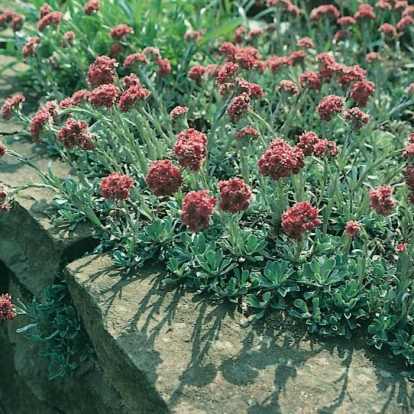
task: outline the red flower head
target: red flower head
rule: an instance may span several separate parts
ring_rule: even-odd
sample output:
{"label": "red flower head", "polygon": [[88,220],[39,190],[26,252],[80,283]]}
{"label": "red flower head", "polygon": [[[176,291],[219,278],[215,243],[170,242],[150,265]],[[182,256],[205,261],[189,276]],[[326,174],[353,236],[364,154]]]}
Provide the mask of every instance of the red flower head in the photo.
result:
{"label": "red flower head", "polygon": [[407,28],[406,27],[414,25],[414,18],[408,15],[403,17],[398,21],[398,22],[396,26],[398,30],[399,31],[403,31]]}
{"label": "red flower head", "polygon": [[91,93],[88,99],[95,108],[98,108],[104,106],[108,109],[113,106],[121,94],[121,92],[119,88],[111,84],[103,84],[94,89]]}
{"label": "red flower head", "polygon": [[297,46],[302,47],[306,49],[309,49],[314,48],[314,44],[312,39],[308,37],[304,37],[299,39],[296,44]]}
{"label": "red flower head", "polygon": [[364,125],[368,125],[370,121],[370,116],[367,114],[361,111],[358,107],[353,107],[355,108],[348,109],[346,110],[344,115],[343,120],[348,123],[351,124],[354,131],[359,131]]}
{"label": "red flower head", "polygon": [[379,8],[383,10],[392,10],[392,6],[389,2],[389,0],[379,0],[375,5],[375,7]]}
{"label": "red flower head", "polygon": [[349,237],[354,237],[358,235],[360,230],[360,224],[354,221],[349,221],[351,222],[348,222],[346,227],[345,232]]}
{"label": "red flower head", "polygon": [[39,12],[39,20],[43,18],[45,16],[53,11],[51,7],[48,3],[44,3],[44,5],[40,7]]}
{"label": "red flower head", "polygon": [[40,43],[40,38],[38,37],[32,37],[23,47],[22,51],[22,55],[24,59],[28,57],[31,57],[36,56],[36,52],[37,48]]}
{"label": "red flower head", "polygon": [[286,56],[282,57],[278,56],[271,56],[265,61],[265,65],[269,68],[272,74],[275,74],[278,70],[283,68],[286,67],[291,66],[291,62],[292,63],[290,58]]}
{"label": "red flower head", "polygon": [[302,241],[304,232],[312,229],[321,225],[321,221],[317,217],[318,212],[316,208],[312,207],[308,202],[301,202],[294,205],[286,212],[282,214],[282,227],[284,232],[292,239],[296,241]]}
{"label": "red flower head", "polygon": [[356,83],[353,88],[351,92],[350,96],[355,102],[357,106],[362,107],[366,107],[368,102],[369,97],[373,96],[375,89],[375,84],[372,82],[364,80]]}
{"label": "red flower head", "polygon": [[219,66],[215,74],[216,82],[219,84],[224,84],[224,83],[232,80],[236,73],[239,67],[238,65],[232,62],[228,62],[223,66]]}
{"label": "red flower head", "polygon": [[329,19],[336,20],[338,19],[340,15],[340,11],[333,5],[322,5],[320,6],[315,8],[311,11],[310,16],[310,20],[313,21],[318,21],[325,17]]}
{"label": "red flower head", "polygon": [[257,130],[251,127],[246,127],[238,131],[234,134],[234,138],[235,140],[244,139],[255,139],[259,137],[260,136],[260,132]]}
{"label": "red flower head", "polygon": [[237,28],[234,33],[234,43],[240,44],[241,43],[244,41],[246,30],[246,28],[242,26],[241,26]]}
{"label": "red flower head", "polygon": [[251,189],[243,180],[239,178],[235,178],[227,181],[222,181],[218,184],[221,196],[221,200],[219,205],[220,209],[234,214],[239,212],[244,211],[249,207],[251,194]]}
{"label": "red flower head", "polygon": [[333,141],[329,141],[325,139],[321,139],[315,144],[314,149],[314,155],[319,158],[324,158],[322,157],[328,156],[335,157],[338,153],[338,149]]}
{"label": "red flower head", "polygon": [[144,64],[148,64],[149,62],[145,54],[143,53],[135,53],[127,56],[124,61],[123,66],[125,67],[129,67],[135,65],[139,66]]}
{"label": "red flower head", "polygon": [[184,168],[189,168],[189,170],[197,172],[200,171],[203,162],[207,154],[207,150],[206,146],[207,142],[207,138],[205,134],[192,128],[180,133],[177,138],[174,148],[174,153],[177,158],[179,165]]}
{"label": "red flower head", "polygon": [[346,27],[353,26],[356,22],[355,18],[354,18],[350,16],[342,16],[344,17],[340,17],[337,21],[338,25],[339,25],[342,27]]}
{"label": "red flower head", "polygon": [[134,185],[134,181],[130,177],[126,175],[122,175],[116,172],[111,174],[107,177],[103,178],[100,183],[101,192],[103,197],[107,200],[126,200],[130,195],[130,188]]}
{"label": "red flower head", "polygon": [[311,71],[306,71],[299,76],[300,82],[302,88],[306,88],[310,90],[315,90],[319,91],[321,89],[322,85],[322,81],[319,76],[315,73]]}
{"label": "red flower head", "polygon": [[119,43],[114,43],[110,48],[108,53],[109,57],[116,59],[120,54],[123,50],[123,46]]}
{"label": "red flower head", "polygon": [[344,108],[345,98],[338,96],[333,95],[329,95],[324,97],[316,108],[319,114],[322,121],[330,121],[334,115],[340,113]]}
{"label": "red flower head", "polygon": [[394,202],[391,198],[391,193],[392,195],[393,189],[387,185],[383,185],[378,188],[371,190],[369,194],[370,196],[370,206],[375,210],[377,214],[382,216],[386,216],[390,213],[394,206]]}
{"label": "red flower head", "polygon": [[245,69],[250,70],[254,68],[257,60],[259,60],[260,55],[258,50],[254,47],[246,46],[247,47],[239,48],[237,51],[234,56],[234,58],[236,62],[241,68]]}
{"label": "red flower head", "polygon": [[406,244],[404,243],[400,243],[395,246],[395,249],[397,253],[402,253],[406,251]]}
{"label": "red flower head", "polygon": [[251,99],[258,99],[264,96],[264,92],[261,86],[257,84],[251,83],[242,78],[239,77],[235,79],[236,85],[237,85],[240,92],[246,92]]}
{"label": "red flower head", "polygon": [[77,91],[72,95],[71,100],[71,104],[75,106],[80,105],[83,101],[87,101],[91,93],[87,90],[86,89],[82,89]]}
{"label": "red flower head", "polygon": [[39,143],[40,141],[40,135],[48,124],[50,125],[53,124],[54,118],[57,115],[56,110],[56,101],[50,101],[45,104],[43,108],[36,112],[30,123],[30,131],[33,141]]}
{"label": "red flower head", "polygon": [[13,31],[15,32],[21,29],[24,20],[24,16],[17,13],[9,9],[4,12],[0,14],[0,29],[4,29],[10,24],[12,28]]}
{"label": "red flower head", "polygon": [[276,89],[279,92],[284,93],[287,95],[291,95],[291,96],[300,94],[299,93],[299,89],[297,85],[293,82],[288,80],[282,80],[279,85]]}
{"label": "red flower head", "polygon": [[121,83],[123,84],[125,89],[128,89],[133,86],[137,86],[142,87],[141,83],[137,76],[133,73],[131,73],[131,74],[120,79]]}
{"label": "red flower head", "polygon": [[95,88],[101,85],[106,84],[113,84],[115,80],[115,73],[116,63],[115,59],[112,59],[107,56],[103,55],[97,58],[94,63],[90,65],[87,75],[86,80],[91,87],[91,88]]}
{"label": "red flower head", "polygon": [[0,142],[0,158],[2,158],[7,152],[7,147]]}
{"label": "red flower head", "polygon": [[159,69],[157,72],[157,74],[160,78],[168,76],[171,72],[171,66],[170,62],[168,58],[163,59],[159,58],[161,59],[157,59],[156,63],[157,63]]}
{"label": "red flower head", "polygon": [[133,107],[140,104],[145,101],[150,97],[151,93],[149,90],[144,88],[140,85],[135,85],[137,86],[132,86],[122,93],[119,103],[119,109],[123,112],[127,112]]}
{"label": "red flower head", "polygon": [[63,39],[61,44],[62,48],[66,48],[67,46],[68,45],[72,45],[75,37],[75,33],[73,31],[69,31],[64,34]]}
{"label": "red flower head", "polygon": [[402,155],[403,160],[414,160],[414,134],[413,132],[410,136],[408,143],[408,144],[405,148],[405,149]]}
{"label": "red flower head", "polygon": [[414,83],[412,83],[406,88],[405,88],[404,92],[408,94],[414,92]]}
{"label": "red flower head", "polygon": [[18,111],[21,105],[21,103],[25,101],[25,97],[23,95],[19,94],[8,98],[4,103],[1,109],[2,115],[2,119],[5,120],[9,120],[13,111]]}
{"label": "red flower head", "polygon": [[350,31],[346,30],[338,30],[335,34],[333,38],[334,42],[337,43],[350,37],[351,33]]}
{"label": "red flower head", "polygon": [[360,4],[358,8],[358,10],[354,16],[355,20],[359,22],[374,20],[376,16],[375,14],[372,6],[368,4]]}
{"label": "red flower head", "polygon": [[392,39],[396,37],[397,33],[396,28],[392,25],[388,23],[384,23],[379,27],[378,32],[382,33],[382,34],[390,39]]}
{"label": "red flower head", "polygon": [[115,40],[120,40],[124,37],[128,35],[133,33],[133,29],[125,24],[120,24],[110,30],[109,35]]}
{"label": "red flower head", "polygon": [[250,99],[249,95],[245,92],[240,95],[235,97],[231,100],[229,104],[226,112],[232,121],[233,123],[237,123],[244,115],[247,110],[249,109]]}
{"label": "red flower head", "polygon": [[209,220],[217,200],[213,197],[208,197],[208,190],[201,190],[203,191],[191,192],[186,195],[183,202],[181,218],[191,232],[198,232],[202,229],[210,226]]}
{"label": "red flower head", "polygon": [[170,113],[170,119],[173,121],[181,117],[184,117],[187,112],[188,112],[188,108],[183,106],[176,106]]}
{"label": "red flower head", "polygon": [[12,319],[17,316],[17,314],[13,309],[13,305],[11,302],[11,297],[7,294],[5,294],[0,296],[0,323],[8,321]]}
{"label": "red flower head", "polygon": [[365,60],[368,63],[370,63],[381,60],[381,57],[379,53],[375,52],[371,52],[366,55]]}
{"label": "red flower head", "polygon": [[198,85],[201,83],[202,76],[205,75],[206,70],[205,67],[204,67],[200,65],[194,65],[188,72],[188,76],[191,80],[195,81]]}
{"label": "red flower head", "polygon": [[171,161],[167,160],[160,161],[154,161],[151,165],[146,176],[146,181],[149,188],[155,196],[169,196],[178,191],[181,186],[183,182],[183,179],[179,168],[173,165]]}
{"label": "red flower head", "polygon": [[311,131],[303,133],[299,138],[301,139],[297,145],[298,148],[302,150],[305,156],[309,156],[313,154],[314,152],[315,145],[320,141],[320,138],[313,132]]}
{"label": "red flower head", "polygon": [[83,8],[85,15],[90,15],[94,12],[98,11],[100,6],[100,5],[98,0],[89,0],[84,6]]}
{"label": "red flower head", "polygon": [[290,66],[294,66],[304,61],[305,56],[305,52],[301,50],[300,51],[296,51],[292,52],[288,58],[289,58],[290,62]]}
{"label": "red flower head", "polygon": [[184,41],[187,42],[191,42],[196,43],[200,41],[202,37],[202,35],[200,31],[192,30],[190,30],[186,32],[184,36]]}
{"label": "red flower head", "polygon": [[286,142],[279,138],[275,138],[271,143],[269,148],[262,157],[258,161],[259,172],[264,175],[268,175],[272,180],[277,180],[283,177],[288,177],[292,174],[298,173],[300,169],[304,167],[304,160],[303,162],[304,155],[301,149],[296,147],[292,147]]}
{"label": "red flower head", "polygon": [[60,24],[60,22],[64,15],[62,12],[60,12],[54,11],[56,12],[51,12],[46,15],[39,20],[38,25],[38,30],[41,32],[47,27],[54,25],[56,26]]}
{"label": "red flower head", "polygon": [[91,150],[95,147],[89,140],[89,132],[87,123],[85,121],[77,120],[69,118],[59,132],[57,136],[57,140],[67,149],[70,150],[76,146],[83,150]]}

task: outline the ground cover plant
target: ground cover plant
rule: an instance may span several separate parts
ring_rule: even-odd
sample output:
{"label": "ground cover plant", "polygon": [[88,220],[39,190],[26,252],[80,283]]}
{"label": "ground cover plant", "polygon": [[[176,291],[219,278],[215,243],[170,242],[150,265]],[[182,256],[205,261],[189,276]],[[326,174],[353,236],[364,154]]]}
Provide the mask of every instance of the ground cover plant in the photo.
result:
{"label": "ground cover plant", "polygon": [[[414,6],[404,1],[341,2],[312,7],[306,2],[275,0],[248,2],[168,2],[154,1],[151,7],[142,2],[90,2],[38,5],[37,23],[30,12],[25,20],[7,9],[0,17],[0,24],[14,28],[17,46],[23,38],[22,53],[46,95],[40,110],[29,120],[20,111],[24,96],[11,96],[1,108],[4,120],[16,115],[26,122],[31,139],[72,166],[73,176],[63,179],[49,172],[38,171],[42,184],[55,190],[56,225],[73,227],[84,220],[91,223],[100,242],[96,252],[109,252],[123,274],[154,260],[164,262],[169,272],[164,284],[183,283],[196,292],[207,292],[214,301],[228,300],[260,319],[267,311],[287,308],[291,315],[305,320],[310,333],[350,338],[357,327],[365,330],[373,347],[386,347],[405,358],[408,365],[414,365],[413,297],[414,111],[413,57]],[[3,215],[12,208],[12,197],[21,188],[3,189],[0,196]],[[2,145],[0,155],[9,154],[30,165],[30,161]],[[79,37],[74,27],[81,28],[83,36]],[[193,7],[200,7],[200,18]]]}

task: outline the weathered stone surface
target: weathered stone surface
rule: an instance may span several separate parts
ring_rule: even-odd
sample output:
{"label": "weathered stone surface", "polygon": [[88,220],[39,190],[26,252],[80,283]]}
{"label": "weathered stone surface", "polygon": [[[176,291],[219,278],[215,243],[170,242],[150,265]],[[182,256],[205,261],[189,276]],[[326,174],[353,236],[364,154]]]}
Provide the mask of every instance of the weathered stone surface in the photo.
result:
{"label": "weathered stone surface", "polygon": [[[0,213],[0,258],[16,275],[26,288],[39,297],[44,287],[51,284],[66,251],[70,256],[70,249],[83,241],[90,239],[91,235],[90,227],[86,225],[77,227],[75,231],[70,232],[66,229],[56,229],[49,218],[47,208],[54,197],[54,192],[48,189],[36,188],[29,188],[18,193],[13,209],[7,213]],[[47,171],[49,165],[57,176],[64,177],[69,174],[69,168],[57,159],[51,159],[43,148],[27,141],[26,139],[13,136],[5,139],[6,145],[11,149],[27,157],[43,171]],[[40,179],[32,168],[21,164],[18,160],[7,153],[0,161],[0,181],[10,188],[31,183],[41,183]],[[85,252],[77,252],[73,251],[72,258]]]}
{"label": "weathered stone surface", "polygon": [[100,365],[124,398],[133,413],[218,413],[222,414],[327,413],[403,413],[413,409],[412,391],[407,382],[403,367],[396,362],[392,366],[387,357],[381,357],[374,352],[366,352],[364,343],[350,343],[340,339],[323,343],[312,340],[306,335],[298,337],[296,333],[304,331],[289,327],[289,317],[281,324],[278,317],[249,326],[245,318],[231,307],[209,304],[205,299],[198,301],[194,295],[181,290],[165,290],[159,285],[164,268],[156,266],[142,270],[131,278],[123,279],[111,265],[108,257],[91,256],[77,260],[67,267],[68,284],[74,301],[81,314],[96,351]]}
{"label": "weathered stone surface", "polygon": [[[37,348],[30,348],[30,344],[23,334],[17,334],[16,329],[32,321],[25,317],[19,316],[7,324],[7,329],[0,329],[0,365],[1,369],[0,382],[0,396],[7,414],[99,414],[103,413],[114,414],[127,414],[122,399],[112,386],[92,357],[78,369],[73,378],[66,377],[56,379],[52,381],[48,379],[47,359],[39,356]],[[16,283],[10,282],[7,290],[12,294],[14,298],[23,296]]]}

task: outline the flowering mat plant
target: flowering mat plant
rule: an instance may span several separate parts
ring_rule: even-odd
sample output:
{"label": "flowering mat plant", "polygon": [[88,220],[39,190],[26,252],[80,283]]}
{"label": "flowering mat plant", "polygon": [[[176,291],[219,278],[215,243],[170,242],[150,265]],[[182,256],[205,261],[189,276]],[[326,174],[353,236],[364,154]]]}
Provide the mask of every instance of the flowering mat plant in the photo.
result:
{"label": "flowering mat plant", "polygon": [[[365,331],[370,346],[390,349],[414,365],[413,295],[414,195],[414,95],[413,72],[414,6],[405,1],[338,2],[315,7],[304,1],[285,0],[173,2],[151,1],[73,1],[62,3],[33,1],[18,12],[5,9],[0,16],[0,27],[13,29],[5,52],[18,54],[30,67],[25,78],[44,96],[40,109],[29,119],[20,110],[26,98],[22,95],[10,96],[1,107],[3,120],[17,115],[27,126],[27,135],[71,166],[74,175],[62,179],[50,171],[41,171],[27,159],[1,144],[0,157],[7,153],[37,170],[42,186],[55,190],[56,225],[74,227],[81,222],[90,222],[100,243],[95,252],[109,252],[123,275],[152,261],[162,261],[169,271],[164,284],[181,283],[198,293],[207,292],[214,301],[228,300],[260,319],[268,311],[286,309],[292,315],[305,321],[310,333],[351,338],[356,329]],[[21,188],[10,188],[0,187],[0,214],[7,214],[13,207],[13,197]],[[7,320],[15,316],[9,295],[1,298],[0,320]]]}

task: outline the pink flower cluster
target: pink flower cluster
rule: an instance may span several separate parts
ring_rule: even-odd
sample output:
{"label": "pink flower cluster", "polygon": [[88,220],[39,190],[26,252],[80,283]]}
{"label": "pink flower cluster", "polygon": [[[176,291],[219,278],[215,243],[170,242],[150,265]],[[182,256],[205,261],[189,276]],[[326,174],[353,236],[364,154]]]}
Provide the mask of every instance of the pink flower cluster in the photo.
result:
{"label": "pink flower cluster", "polygon": [[289,96],[298,95],[299,93],[299,89],[297,85],[293,82],[288,80],[282,80],[276,90],[281,93],[284,93]]}
{"label": "pink flower cluster", "polygon": [[14,32],[15,32],[21,29],[24,20],[24,16],[17,13],[11,10],[5,10],[4,12],[0,14],[0,29],[5,29],[9,24]]}
{"label": "pink flower cluster", "polygon": [[116,60],[108,57],[109,56],[102,55],[97,58],[94,63],[91,64],[88,70],[86,78],[87,83],[89,84],[91,88],[95,88],[101,85],[114,83],[115,79]]}
{"label": "pink flower cluster", "polygon": [[394,202],[391,197],[393,190],[390,186],[386,185],[382,185],[376,189],[371,190],[369,194],[370,198],[370,205],[375,211],[378,215],[382,216],[386,216],[390,213],[394,206]]}
{"label": "pink flower cluster", "polygon": [[323,158],[325,156],[330,156],[332,157],[337,155],[338,149],[333,141],[327,141],[329,140],[319,138],[314,132],[310,131],[303,133],[300,137],[300,141],[298,142],[297,147],[302,150],[304,155],[307,156],[313,155],[319,158]]}
{"label": "pink flower cluster", "polygon": [[47,124],[53,125],[54,119],[57,115],[56,108],[56,101],[50,101],[45,104],[43,108],[36,112],[30,123],[30,133],[33,141],[39,143],[40,141],[40,135],[44,130]]}
{"label": "pink flower cluster", "polygon": [[[10,211],[11,207],[12,207],[10,203],[8,203],[8,195],[3,184],[0,183],[0,212],[2,212],[6,213]],[[5,146],[1,144],[0,145],[0,153],[3,153],[0,157],[4,155],[7,150]]]}
{"label": "pink flower cluster", "polygon": [[25,100],[24,96],[20,94],[7,98],[1,109],[2,115],[2,119],[5,120],[9,120],[13,111],[18,111],[21,105]]}
{"label": "pink flower cluster", "polygon": [[288,177],[292,174],[297,174],[305,165],[303,160],[304,154],[300,148],[296,147],[292,147],[286,142],[279,138],[275,138],[271,143],[268,149],[258,162],[259,172],[264,175],[268,175],[271,179],[276,180],[284,177]]}
{"label": "pink flower cluster", "polygon": [[403,159],[411,163],[402,170],[405,177],[405,183],[409,191],[410,191],[409,200],[413,205],[414,203],[414,146],[414,133],[411,133],[409,139],[408,143],[402,155]]}
{"label": "pink flower cluster", "polygon": [[360,224],[354,221],[349,221],[346,226],[345,231],[346,234],[350,237],[354,237],[358,235],[360,230]]}
{"label": "pink flower cluster", "polygon": [[236,140],[245,139],[255,139],[259,137],[260,136],[260,132],[256,129],[251,127],[245,127],[235,133],[233,138]]}
{"label": "pink flower cluster", "polygon": [[231,180],[223,181],[219,182],[218,187],[219,187],[221,200],[219,204],[220,209],[234,214],[239,212],[244,211],[249,207],[251,195],[252,195],[250,187],[240,178],[230,179]]}
{"label": "pink flower cluster", "polygon": [[60,24],[60,22],[64,15],[62,12],[54,11],[51,12],[43,16],[38,22],[38,30],[41,32],[46,28],[52,25],[56,26]]}
{"label": "pink flower cluster", "polygon": [[186,115],[188,111],[188,108],[183,106],[176,106],[170,113],[170,119],[173,121],[181,117],[184,117],[185,113]]}
{"label": "pink flower cluster", "polygon": [[101,180],[100,185],[102,196],[107,200],[118,200],[120,201],[128,199],[130,195],[130,188],[134,185],[134,181],[130,177],[126,175],[122,175],[117,172],[115,172],[106,177]]}
{"label": "pink flower cluster", "polygon": [[32,37],[26,43],[23,47],[22,51],[22,55],[24,59],[28,57],[31,57],[36,56],[36,51],[40,43],[40,38],[38,37]]}
{"label": "pink flower cluster", "polygon": [[202,191],[191,192],[186,195],[183,202],[181,218],[191,232],[198,232],[202,229],[210,226],[209,220],[217,201],[214,197],[208,197],[208,190],[200,190]]}
{"label": "pink flower cluster", "polygon": [[310,14],[310,20],[313,21],[318,21],[325,17],[329,19],[336,20],[340,17],[340,11],[333,5],[323,5],[313,9]]}
{"label": "pink flower cluster", "polygon": [[238,96],[234,97],[229,104],[226,111],[227,114],[230,118],[233,123],[237,123],[244,115],[247,110],[249,109],[250,105],[250,98],[248,93],[244,92]]}
{"label": "pink flower cluster", "polygon": [[14,310],[10,295],[6,294],[4,294],[0,296],[0,323],[2,323],[10,320],[16,317],[18,315],[17,314]]}
{"label": "pink flower cluster", "polygon": [[324,97],[321,101],[316,108],[322,121],[330,121],[334,115],[340,113],[344,108],[345,102],[345,98],[338,96],[333,95],[329,95]]}
{"label": "pink flower cluster", "polygon": [[126,36],[133,33],[133,29],[129,26],[125,24],[120,24],[110,30],[109,35],[115,40],[120,40]]}
{"label": "pink flower cluster", "polygon": [[74,118],[69,118],[59,132],[57,136],[57,140],[67,149],[70,150],[76,146],[83,150],[92,150],[94,146],[89,139],[89,133],[88,126],[87,122],[73,119]]}
{"label": "pink flower cluster", "polygon": [[345,112],[344,117],[343,115],[343,120],[348,123],[351,124],[354,131],[359,131],[364,125],[368,125],[370,121],[370,116],[367,114],[361,111],[358,107],[353,107],[355,108],[347,109]]}
{"label": "pink flower cluster", "polygon": [[151,165],[146,176],[146,181],[149,188],[154,195],[159,196],[169,196],[178,191],[182,184],[183,180],[180,169],[172,164],[172,162],[168,160],[163,160],[159,161],[154,161]]}
{"label": "pink flower cluster", "polygon": [[90,15],[94,12],[98,11],[100,6],[99,1],[100,0],[89,0],[84,6],[83,8],[85,15]]}
{"label": "pink flower cluster", "polygon": [[207,142],[207,136],[203,133],[192,128],[180,133],[177,138],[174,148],[174,153],[180,166],[184,168],[187,168],[192,171],[199,172],[202,164],[207,154],[207,150],[206,146]]}
{"label": "pink flower cluster", "polygon": [[7,152],[7,147],[1,143],[0,144],[0,158],[2,158]]}
{"label": "pink flower cluster", "polygon": [[355,102],[358,107],[367,107],[369,97],[373,96],[375,89],[375,83],[368,81],[364,80],[356,83],[353,87],[350,96]]}
{"label": "pink flower cluster", "polygon": [[121,94],[120,89],[114,85],[110,84],[102,84],[93,90],[88,98],[90,103],[96,108],[102,107],[103,105],[107,109],[111,108],[115,103],[118,99]]}
{"label": "pink flower cluster", "polygon": [[295,204],[286,212],[282,214],[282,227],[284,232],[292,239],[296,241],[302,241],[304,232],[312,229],[321,225],[321,221],[317,217],[318,212],[316,208],[312,207],[308,202],[301,202]]}
{"label": "pink flower cluster", "polygon": [[120,98],[119,105],[119,109],[123,112],[127,112],[136,105],[142,102],[147,100],[151,95],[151,93],[148,89],[144,88],[140,85],[130,86],[125,92],[123,92]]}

